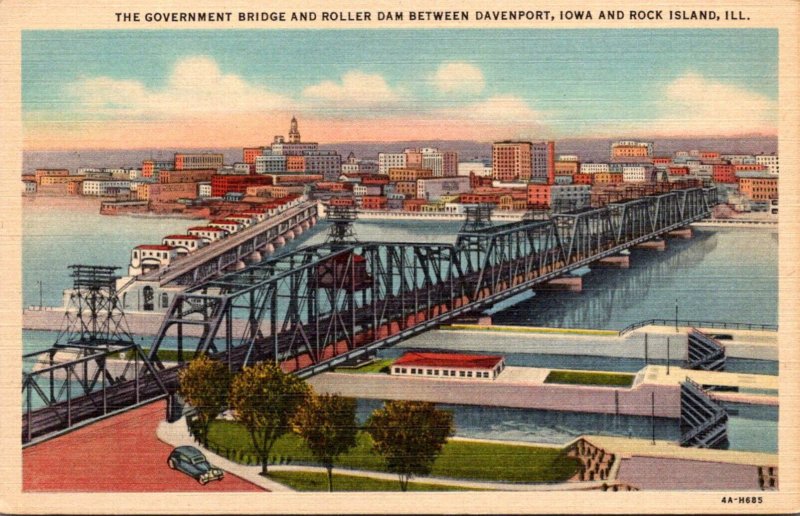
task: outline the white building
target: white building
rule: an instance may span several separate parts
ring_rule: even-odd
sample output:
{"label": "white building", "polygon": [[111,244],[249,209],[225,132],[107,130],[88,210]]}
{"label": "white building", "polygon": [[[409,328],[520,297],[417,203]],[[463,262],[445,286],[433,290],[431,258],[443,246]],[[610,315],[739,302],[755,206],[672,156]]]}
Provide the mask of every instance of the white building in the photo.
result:
{"label": "white building", "polygon": [[391,375],[468,380],[468,379],[493,380],[506,368],[503,356],[447,353],[438,353],[416,352],[407,352],[393,363],[390,369]]}
{"label": "white building", "polygon": [[162,244],[176,249],[178,256],[183,256],[193,252],[207,244],[202,237],[197,235],[188,234],[186,235],[168,235],[162,239]]}
{"label": "white building", "polygon": [[769,173],[779,175],[779,159],[777,154],[760,154],[755,156],[756,163],[766,166],[769,172]]}
{"label": "white building", "polygon": [[649,175],[647,167],[639,165],[640,166],[624,166],[622,169],[623,178],[623,182],[645,182],[649,180]]}
{"label": "white building", "polygon": [[378,185],[368,185],[356,184],[353,188],[353,195],[356,197],[370,196],[374,196],[381,195],[381,187]]}
{"label": "white building", "polygon": [[607,173],[611,171],[608,163],[601,163],[587,162],[580,164],[580,173],[585,174]]}
{"label": "white building", "polygon": [[459,162],[457,169],[457,176],[470,176],[470,174],[474,174],[479,177],[492,177],[492,167],[482,162],[469,161],[471,162]]}
{"label": "white building", "polygon": [[167,266],[178,257],[178,249],[167,245],[152,245],[146,244],[137,246],[132,250],[131,261],[129,267],[129,275],[132,276],[146,273]]}
{"label": "white building", "polygon": [[554,206],[569,206],[577,209],[589,206],[591,193],[591,185],[551,185],[551,204]]}
{"label": "white building", "polygon": [[259,174],[282,173],[286,171],[286,156],[273,154],[269,151],[265,151],[265,154],[256,157],[255,161],[256,173]]}
{"label": "white building", "polygon": [[470,181],[468,177],[458,176],[454,177],[448,177],[421,179],[417,180],[417,198],[431,201],[435,201],[444,195],[458,194],[470,191]]}
{"label": "white building", "polygon": [[722,154],[721,159],[726,160],[731,164],[756,164],[756,160],[755,156],[748,154]]}
{"label": "white building", "polygon": [[197,226],[195,227],[190,227],[187,231],[188,234],[201,237],[205,242],[209,243],[223,238],[229,234],[225,229],[213,226]]}
{"label": "white building", "polygon": [[198,182],[198,197],[211,197],[212,193],[211,182]]}
{"label": "white building", "polygon": [[37,190],[37,185],[35,181],[22,181],[23,185],[23,193],[26,194],[35,194]]}
{"label": "white building", "polygon": [[389,169],[394,168],[405,168],[407,162],[405,153],[378,153],[378,174],[388,174]]}
{"label": "white building", "polygon": [[85,196],[107,196],[110,189],[131,189],[131,180],[113,180],[91,179],[85,179],[82,184],[82,194]]}

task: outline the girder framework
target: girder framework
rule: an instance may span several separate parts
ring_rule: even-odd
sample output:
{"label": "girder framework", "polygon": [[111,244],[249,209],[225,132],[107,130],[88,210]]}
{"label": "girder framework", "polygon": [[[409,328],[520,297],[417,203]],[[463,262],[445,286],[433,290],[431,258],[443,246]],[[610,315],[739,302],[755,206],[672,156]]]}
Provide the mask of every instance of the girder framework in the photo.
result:
{"label": "girder framework", "polygon": [[[716,197],[714,188],[701,188],[660,193],[599,208],[588,208],[552,216],[549,220],[529,220],[494,226],[482,224],[462,230],[455,244],[361,242],[307,247],[189,289],[175,299],[150,352],[150,359],[157,362],[157,351],[168,335],[178,337],[178,347],[193,346],[198,353],[221,354],[233,371],[259,360],[276,360],[286,370],[306,376],[414,335],[461,314],[478,310],[589,263],[708,216]],[[198,325],[201,329],[197,338],[184,335],[183,325]]]}

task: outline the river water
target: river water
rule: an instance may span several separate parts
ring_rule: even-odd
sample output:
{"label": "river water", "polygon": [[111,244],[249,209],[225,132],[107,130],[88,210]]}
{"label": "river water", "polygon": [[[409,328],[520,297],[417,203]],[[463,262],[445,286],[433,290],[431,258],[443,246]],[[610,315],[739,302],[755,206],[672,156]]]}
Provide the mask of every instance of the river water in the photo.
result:
{"label": "river water", "polygon": [[[611,329],[617,330],[637,321],[654,318],[674,319],[676,298],[680,319],[777,324],[778,252],[777,230],[760,228],[701,228],[691,240],[670,239],[665,252],[632,250],[630,270],[584,270],[582,293],[557,292],[543,293],[492,315],[497,324]],[[23,206],[23,305],[39,305],[40,285],[43,305],[60,306],[62,291],[71,285],[66,266],[75,263],[119,266],[125,275],[132,247],[144,243],[159,243],[164,235],[182,232],[199,221],[122,216],[100,216],[97,202],[76,199],[55,210],[45,198],[26,199]],[[650,418],[618,418],[585,414],[479,407],[453,406],[459,436],[561,443],[585,432],[650,437]],[[400,242],[453,242],[461,223],[448,221],[357,221],[355,229],[358,239]],[[732,415],[729,426],[732,448],[774,452],[777,448],[777,410],[746,407]],[[643,365],[641,361],[621,359],[605,363],[594,358],[515,354],[506,358],[510,364],[546,367],[568,367],[635,371]],[[55,340],[56,332],[23,332],[25,352],[46,348]],[[324,241],[327,224],[322,222],[281,250]],[[756,361],[750,363],[731,361],[732,370],[777,374],[777,363]],[[677,439],[677,420],[657,420],[656,438]],[[374,402],[361,401],[362,411],[374,408]],[[148,338],[136,337],[142,345],[148,345]]]}

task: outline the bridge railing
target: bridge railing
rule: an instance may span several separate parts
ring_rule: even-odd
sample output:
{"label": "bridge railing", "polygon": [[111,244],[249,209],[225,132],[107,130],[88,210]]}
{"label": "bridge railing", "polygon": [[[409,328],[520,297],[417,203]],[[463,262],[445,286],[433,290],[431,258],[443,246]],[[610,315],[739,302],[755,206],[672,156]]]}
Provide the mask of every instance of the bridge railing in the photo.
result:
{"label": "bridge railing", "polygon": [[631,324],[618,332],[620,337],[634,330],[648,325],[663,326],[673,326],[696,327],[720,329],[747,330],[770,331],[778,331],[778,326],[771,324],[719,321],[714,321],[671,319],[648,319]]}

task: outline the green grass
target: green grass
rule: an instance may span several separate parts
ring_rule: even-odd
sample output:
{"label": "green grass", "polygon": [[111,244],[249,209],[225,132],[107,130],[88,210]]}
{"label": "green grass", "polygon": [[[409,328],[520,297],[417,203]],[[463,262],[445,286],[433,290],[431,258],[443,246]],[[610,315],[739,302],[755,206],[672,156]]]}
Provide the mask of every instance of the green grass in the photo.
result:
{"label": "green grass", "polygon": [[604,386],[625,387],[630,387],[633,383],[635,375],[630,374],[581,371],[560,371],[554,370],[549,373],[545,380],[545,383],[552,383],[582,385]]}
{"label": "green grass", "polygon": [[[566,480],[577,471],[578,462],[564,454],[563,450],[556,448],[451,440],[445,446],[434,464],[432,475],[460,479],[512,482],[557,482]],[[231,458],[239,462],[256,464],[256,457],[248,432],[236,422],[219,420],[212,423],[209,434],[209,443],[212,448],[226,447]],[[371,439],[365,432],[359,432],[356,446],[338,459],[336,466],[350,469],[385,472],[386,468],[383,459],[373,451]],[[270,462],[274,464],[316,464],[303,440],[294,434],[286,434],[277,441],[270,453]]]}
{"label": "green grass", "polygon": [[[321,472],[278,471],[269,473],[269,478],[298,491],[328,491],[328,484],[327,473]],[[399,480],[388,480],[333,473],[333,491],[400,491]],[[408,485],[408,491],[463,491],[472,489],[455,486],[438,485],[411,481]]]}
{"label": "green grass", "polygon": [[359,374],[368,373],[388,373],[390,367],[394,360],[392,359],[383,359],[374,361],[359,367],[342,367],[336,368],[334,372],[341,373],[355,373]]}

